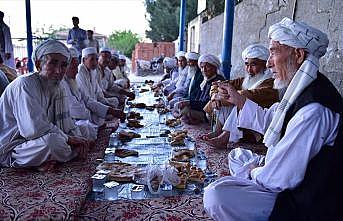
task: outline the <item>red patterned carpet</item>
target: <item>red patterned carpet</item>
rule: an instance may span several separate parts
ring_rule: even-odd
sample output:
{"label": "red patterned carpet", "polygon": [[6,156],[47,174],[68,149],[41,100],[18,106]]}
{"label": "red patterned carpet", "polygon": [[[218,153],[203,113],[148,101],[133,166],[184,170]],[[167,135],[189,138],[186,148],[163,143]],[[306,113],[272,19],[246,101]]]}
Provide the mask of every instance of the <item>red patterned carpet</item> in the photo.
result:
{"label": "red patterned carpet", "polygon": [[[173,197],[144,200],[123,200],[111,202],[112,201],[96,201],[86,200],[86,201],[81,210],[79,217],[80,220],[129,220],[136,221],[140,220],[155,221],[174,221],[203,220],[211,220],[206,214],[203,209],[202,195],[195,195],[193,196],[177,196]],[[217,173],[219,177],[225,176],[229,175],[228,168],[227,155],[230,149],[238,147],[252,148],[256,149],[260,152],[264,152],[264,147],[255,145],[255,146],[243,144],[229,144],[227,150],[219,150],[207,145],[201,141],[197,141],[196,144],[198,149],[205,151],[206,155],[208,158],[208,164],[211,169]],[[186,126],[189,132],[189,135],[195,139],[201,134],[209,131],[209,127],[205,125],[201,125],[196,127],[192,126]]]}
{"label": "red patterned carpet", "polygon": [[[76,160],[56,167],[54,171],[48,172],[41,172],[27,169],[17,170],[9,168],[0,168],[0,220],[135,220],[159,220],[174,221],[197,220],[210,220],[203,210],[202,195],[188,196],[179,196],[145,200],[97,201],[85,199],[91,187],[90,177],[95,172],[96,159],[102,157],[103,151],[108,144],[110,131],[106,130],[102,130],[93,153],[89,154],[88,159],[84,161]],[[204,151],[208,158],[208,164],[211,169],[217,173],[219,177],[228,175],[228,169],[227,156],[229,149],[236,147],[243,147],[247,148],[252,145],[236,144],[229,144],[227,150],[218,150],[201,142],[196,141],[197,148]],[[195,127],[186,126],[191,137],[195,138],[208,130],[208,126],[203,125]],[[258,152],[264,152],[262,147],[254,146],[260,148]]]}

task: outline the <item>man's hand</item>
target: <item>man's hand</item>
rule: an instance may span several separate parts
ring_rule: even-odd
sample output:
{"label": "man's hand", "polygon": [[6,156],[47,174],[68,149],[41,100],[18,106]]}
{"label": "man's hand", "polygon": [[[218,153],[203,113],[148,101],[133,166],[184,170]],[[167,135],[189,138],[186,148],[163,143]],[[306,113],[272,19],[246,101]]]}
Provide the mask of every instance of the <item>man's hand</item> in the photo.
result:
{"label": "man's hand", "polygon": [[[223,98],[226,99],[227,99],[228,102],[237,106],[238,109],[241,110],[243,108],[246,98],[237,92],[237,91],[232,85],[228,84],[219,84],[219,88],[220,90],[224,90],[227,92],[227,96],[226,97],[225,93],[222,93]],[[219,93],[221,93],[220,91]]]}
{"label": "man's hand", "polygon": [[113,115],[113,116],[122,120],[125,120],[126,116],[124,112],[118,109],[114,108],[111,108],[111,106],[108,110],[107,114]]}
{"label": "man's hand", "polygon": [[88,140],[85,139],[85,138],[74,136],[68,136],[68,140],[67,142],[72,148],[74,150],[78,153],[78,156],[82,159],[84,159],[87,155],[89,148],[90,145],[89,144]]}
{"label": "man's hand", "polygon": [[175,94],[173,91],[172,93],[170,93],[167,97],[168,102],[169,101],[172,100]]}
{"label": "man's hand", "polygon": [[126,91],[126,94],[125,94],[130,100],[134,100],[135,98],[135,93],[133,92]]}
{"label": "man's hand", "polygon": [[11,58],[11,53],[5,53],[5,59],[7,60]]}

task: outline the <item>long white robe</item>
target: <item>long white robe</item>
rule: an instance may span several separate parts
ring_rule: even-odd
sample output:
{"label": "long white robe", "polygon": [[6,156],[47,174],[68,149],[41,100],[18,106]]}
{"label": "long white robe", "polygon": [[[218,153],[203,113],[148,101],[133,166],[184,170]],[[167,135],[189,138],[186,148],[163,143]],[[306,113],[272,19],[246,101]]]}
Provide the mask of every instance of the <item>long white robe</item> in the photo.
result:
{"label": "long white robe", "polygon": [[170,94],[174,89],[175,91],[175,86],[179,76],[179,73],[177,69],[176,69],[171,71],[171,78],[169,79],[167,79],[162,82],[164,86],[164,89],[163,90],[165,94]]}
{"label": "long white robe", "polygon": [[78,85],[85,95],[106,105],[111,105],[109,106],[117,107],[119,103],[118,99],[114,98],[105,98],[101,88],[100,87],[97,79],[97,75],[96,70],[88,71],[88,70],[84,64],[80,64],[78,69],[78,73],[76,77],[76,80]]}
{"label": "long white robe", "polygon": [[[4,35],[5,45],[5,51],[3,52],[0,51],[1,55],[2,59],[3,57],[4,64],[10,67],[15,68],[14,55],[13,50],[13,46],[11,36],[10,28],[4,23],[3,22],[0,26],[2,29]],[[8,53],[12,54],[10,55],[12,56],[8,59],[5,58],[5,54]]]}
{"label": "long white robe", "polygon": [[[250,172],[251,180],[234,177],[225,177],[211,184],[205,189],[204,198],[204,206],[209,215],[218,220],[241,220],[236,217],[238,210],[240,216],[246,220],[267,220],[274,205],[277,193],[287,189],[295,188],[303,179],[309,162],[320,150],[323,145],[333,145],[338,132],[339,114],[333,112],[329,109],[317,103],[312,103],[303,107],[292,117],[287,126],[285,134],[276,146],[268,147],[264,166],[258,166]],[[268,109],[263,109],[253,102],[247,99],[243,108],[238,114],[237,125],[240,127],[251,129],[264,134],[268,127],[279,103],[277,103]],[[248,185],[243,188],[237,188],[242,185]],[[261,217],[261,211],[266,211]]]}
{"label": "long white robe", "polygon": [[41,83],[37,73],[20,76],[8,86],[0,99],[0,162],[2,166],[26,167],[27,166],[38,166],[47,160],[55,160],[61,162],[66,162],[76,156],[76,154],[67,143],[68,137],[64,132],[48,120],[47,112],[49,105],[54,102],[50,100],[51,94],[47,91],[47,86]]}
{"label": "long white robe", "polygon": [[94,141],[97,137],[98,127],[104,124],[107,112],[109,107],[88,97],[78,88],[75,80],[73,79],[68,79],[75,82],[74,87],[77,87],[73,90],[68,82],[66,78],[61,81],[61,85],[66,93],[68,97],[69,108],[71,117],[75,120],[76,125],[79,127],[81,132],[83,136]]}
{"label": "long white robe", "polygon": [[124,102],[126,97],[125,95],[119,93],[122,89],[122,87],[115,83],[113,75],[111,71],[106,67],[103,72],[101,70],[99,66],[96,70],[97,70],[97,78],[99,85],[103,92],[104,93],[117,98],[120,101]]}

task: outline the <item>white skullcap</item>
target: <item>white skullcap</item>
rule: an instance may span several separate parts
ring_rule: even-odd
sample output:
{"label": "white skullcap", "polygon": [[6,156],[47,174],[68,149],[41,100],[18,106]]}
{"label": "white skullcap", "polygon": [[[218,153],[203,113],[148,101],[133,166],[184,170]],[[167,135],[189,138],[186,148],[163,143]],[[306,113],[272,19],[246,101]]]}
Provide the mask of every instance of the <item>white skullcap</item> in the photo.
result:
{"label": "white skullcap", "polygon": [[180,51],[176,53],[175,56],[179,59],[181,57],[185,57],[185,52],[184,51]]}
{"label": "white skullcap", "polygon": [[314,56],[318,58],[322,57],[326,52],[328,45],[329,41],[326,34],[317,29],[310,26],[302,22],[297,22],[290,19],[286,17],[281,20],[280,22],[270,26],[268,33],[268,37],[273,40],[285,45],[296,48],[304,48],[308,52]]}
{"label": "white skullcap", "polygon": [[119,55],[119,59],[122,60],[126,60],[126,56],[124,55]]}
{"label": "white skullcap", "polygon": [[72,58],[78,58],[79,57],[79,53],[77,49],[73,47],[72,47],[68,49],[70,50],[69,51],[70,53]]}
{"label": "white skullcap", "polygon": [[195,52],[187,52],[185,55],[186,59],[189,60],[198,60],[200,56],[201,55]]}
{"label": "white skullcap", "polygon": [[97,54],[97,51],[95,47],[89,47],[82,49],[82,58],[84,58],[88,56],[89,55],[93,54]]}
{"label": "white skullcap", "polygon": [[201,55],[198,60],[198,65],[200,68],[200,64],[203,62],[206,62],[213,65],[217,67],[218,70],[220,67],[220,63],[221,65],[219,58],[217,56],[210,54],[204,54],[206,55]]}
{"label": "white skullcap", "polygon": [[242,58],[245,62],[250,58],[257,58],[264,61],[267,61],[269,56],[269,50],[265,47],[263,45],[257,44],[251,44],[253,45],[249,45],[242,53]]}
{"label": "white skullcap", "polygon": [[70,59],[70,53],[68,49],[64,44],[59,41],[51,39],[49,39],[44,41],[36,47],[32,54],[32,59],[34,62],[39,60],[45,55],[54,53],[58,53],[68,58],[68,63]]}
{"label": "white skullcap", "polygon": [[171,68],[177,67],[176,66],[176,60],[174,58],[166,57],[165,57],[163,61],[163,63],[164,67]]}
{"label": "white skullcap", "polygon": [[105,52],[109,52],[111,55],[111,49],[106,47],[102,47],[100,50],[100,53]]}

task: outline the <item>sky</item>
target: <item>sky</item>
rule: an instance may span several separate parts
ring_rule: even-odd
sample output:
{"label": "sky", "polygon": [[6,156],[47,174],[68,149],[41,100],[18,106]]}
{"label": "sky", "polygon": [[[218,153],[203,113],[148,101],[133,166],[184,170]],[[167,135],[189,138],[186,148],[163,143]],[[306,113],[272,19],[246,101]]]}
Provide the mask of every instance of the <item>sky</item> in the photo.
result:
{"label": "sky", "polygon": [[[51,24],[55,29],[64,26],[71,28],[72,26],[72,22],[71,18],[76,15],[80,20],[79,26],[85,30],[90,29],[101,34],[109,35],[116,30],[120,31],[125,30],[130,30],[133,32],[138,34],[141,38],[145,38],[145,30],[148,29],[148,23],[145,17],[146,9],[145,11],[144,0],[31,0],[31,18],[32,30],[33,32],[38,28],[46,27],[46,31]],[[26,25],[25,0],[0,0],[0,10],[5,13],[4,22],[11,27],[12,38],[19,38],[26,37]]]}

